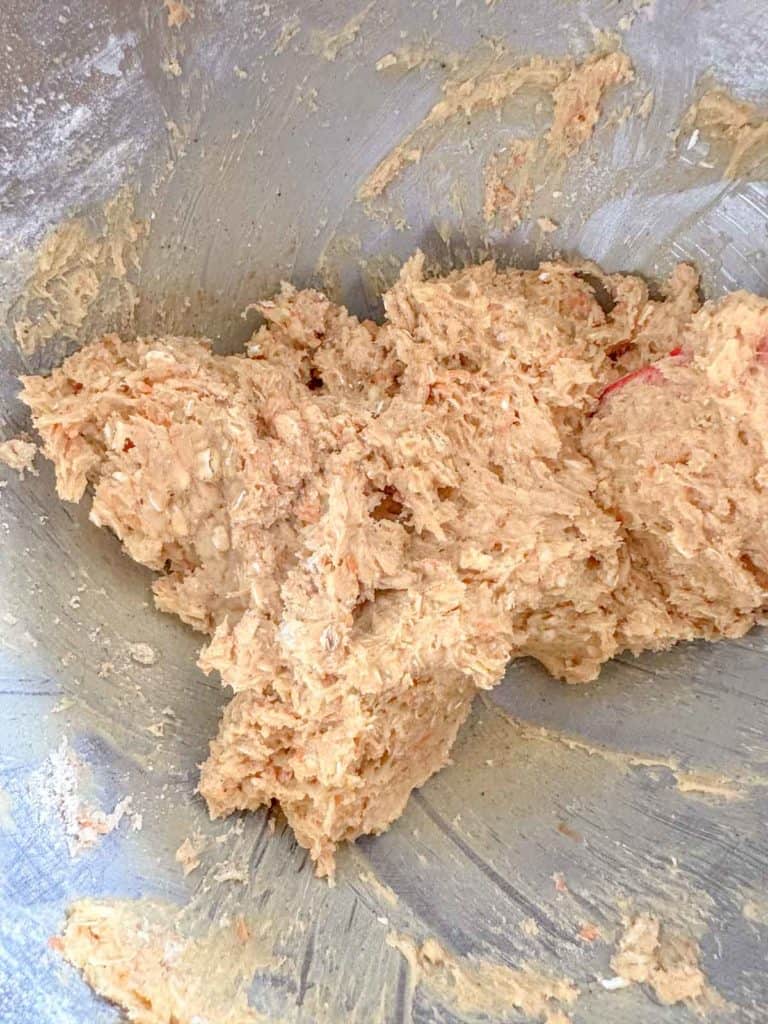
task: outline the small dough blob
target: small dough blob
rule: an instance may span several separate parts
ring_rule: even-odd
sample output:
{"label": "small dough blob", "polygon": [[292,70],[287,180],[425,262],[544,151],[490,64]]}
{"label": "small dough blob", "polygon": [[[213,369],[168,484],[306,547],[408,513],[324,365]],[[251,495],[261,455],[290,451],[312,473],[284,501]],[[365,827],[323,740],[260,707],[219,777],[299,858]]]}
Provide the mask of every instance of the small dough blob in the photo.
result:
{"label": "small dough blob", "polygon": [[663,649],[681,639],[741,635],[764,616],[768,598],[768,301],[741,292],[699,310],[696,272],[679,266],[657,301],[638,277],[604,274],[593,264],[546,263],[535,271],[501,270],[491,262],[428,280],[418,253],[385,297],[385,324],[361,322],[317,292],[284,286],[276,300],[258,304],[265,321],[240,356],[216,356],[207,342],[189,338],[100,339],[71,356],[50,378],[26,377],[23,390],[64,500],[77,501],[92,486],[91,520],[116,532],[131,557],[156,570],[155,603],[209,636],[198,663],[234,690],[201,775],[200,789],[214,817],[278,800],[300,843],[309,849],[320,873],[331,873],[337,843],[384,830],[401,812],[411,792],[444,764],[475,693],[499,682],[510,658],[533,656],[559,678],[578,683],[596,678],[602,663],[621,650]]}
{"label": "small dough blob", "polygon": [[27,471],[37,476],[34,466],[34,462],[37,452],[37,445],[30,441],[19,437],[10,439],[0,443],[0,463],[18,472],[22,478]]}

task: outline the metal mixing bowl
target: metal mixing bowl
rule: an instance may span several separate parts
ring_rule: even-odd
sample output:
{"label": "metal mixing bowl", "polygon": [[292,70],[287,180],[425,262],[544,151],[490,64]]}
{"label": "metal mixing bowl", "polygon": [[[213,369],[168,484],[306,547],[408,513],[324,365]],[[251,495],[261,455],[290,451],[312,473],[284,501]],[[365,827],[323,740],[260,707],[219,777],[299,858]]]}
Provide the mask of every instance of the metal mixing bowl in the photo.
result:
{"label": "metal mixing bowl", "polygon": [[[709,981],[729,1003],[728,1021],[766,1021],[768,698],[767,633],[757,630],[740,642],[680,647],[664,655],[616,659],[590,687],[564,687],[527,662],[512,666],[504,683],[476,708],[456,747],[454,764],[424,786],[388,833],[341,852],[336,888],[315,881],[305,854],[282,825],[271,835],[265,813],[247,816],[243,832],[215,845],[229,825],[210,824],[193,786],[225,694],[193,666],[200,638],[150,607],[150,575],[121,554],[117,540],[87,523],[86,509],[57,501],[49,465],[25,480],[2,468],[0,666],[0,1019],[9,1024],[95,1024],[118,1019],[47,946],[69,903],[82,896],[152,897],[191,907],[202,918],[242,909],[264,921],[283,960],[279,973],[256,973],[252,1004],[289,1021],[459,1021],[467,1018],[422,987],[411,992],[406,963],[385,941],[390,930],[436,936],[454,951],[515,965],[528,962],[576,980],[583,990],[573,1021],[655,1024],[692,1019],[688,1008],[663,1006],[640,987],[610,993],[601,986],[623,914],[646,909],[698,936]],[[125,183],[135,190],[138,216],[147,220],[133,330],[210,335],[223,350],[236,349],[254,326],[247,304],[272,292],[281,279],[322,284],[359,314],[379,314],[378,290],[418,245],[442,268],[491,254],[528,266],[558,250],[658,278],[683,258],[696,262],[710,297],[737,287],[768,293],[766,182],[723,179],[702,144],[673,138],[706,73],[747,99],[764,99],[768,72],[768,21],[758,0],[579,0],[447,0],[374,3],[335,61],[322,56],[324,39],[366,8],[362,0],[195,0],[194,18],[172,29],[161,1],[75,0],[67,4],[5,0],[0,15],[0,269],[2,438],[30,428],[16,397],[18,373],[48,370],[75,341],[59,337],[25,357],[12,339],[15,311],[45,232],[68,216],[94,216]],[[482,157],[514,128],[510,112],[480,114],[455,129],[393,188],[389,213],[373,217],[354,198],[360,181],[437,99],[450,53],[483,53],[502,39],[510,56],[589,52],[595,28],[621,30],[639,77],[628,93],[609,100],[607,116],[546,211],[561,227],[546,238],[528,222],[511,234],[488,230],[481,217]],[[91,770],[90,799],[108,809],[129,792],[144,822],[128,818],[92,850],[70,858],[61,824],[41,811],[37,796],[48,758],[64,738]],[[378,58],[405,45],[425,45],[439,59],[411,72],[376,72]],[[172,854],[197,829],[210,838],[201,868],[184,879]],[[686,770],[733,781],[734,800],[681,789]],[[212,884],[217,849],[246,867],[249,881]],[[655,96],[651,118],[610,119],[651,88]],[[152,667],[131,659],[130,644],[141,641],[159,653]],[[91,334],[115,324],[97,306],[85,325]],[[596,923],[603,938],[590,944],[577,935],[583,922]],[[519,721],[545,726],[538,735]]]}

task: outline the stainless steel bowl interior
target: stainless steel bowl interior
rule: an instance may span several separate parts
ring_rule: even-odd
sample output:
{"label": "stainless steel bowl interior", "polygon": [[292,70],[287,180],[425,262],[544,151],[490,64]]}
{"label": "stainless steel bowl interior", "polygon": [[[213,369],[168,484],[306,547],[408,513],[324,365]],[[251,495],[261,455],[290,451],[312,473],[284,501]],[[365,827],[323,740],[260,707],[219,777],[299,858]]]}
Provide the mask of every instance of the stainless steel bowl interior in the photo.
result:
{"label": "stainless steel bowl interior", "polygon": [[[248,816],[241,831],[216,844],[232,823],[209,823],[193,786],[225,695],[193,666],[199,639],[150,607],[149,575],[122,555],[114,538],[88,524],[86,508],[59,504],[48,465],[23,481],[2,469],[0,664],[0,1017],[12,1024],[77,1024],[118,1019],[47,946],[71,900],[84,896],[161,899],[185,907],[186,921],[212,921],[245,908],[260,921],[283,961],[279,972],[255,972],[252,1005],[286,1020],[453,1022],[472,1018],[422,986],[412,993],[404,960],[385,940],[390,931],[433,936],[457,952],[572,977],[583,989],[573,1021],[670,1022],[692,1019],[684,1006],[665,1007],[638,988],[613,994],[601,986],[623,915],[633,908],[650,911],[698,936],[710,983],[731,1003],[729,1021],[762,1021],[768,997],[765,975],[768,763],[765,632],[715,646],[694,645],[609,665],[593,687],[561,687],[530,663],[513,665],[504,684],[477,705],[449,767],[414,796],[401,822],[341,854],[336,888],[315,881],[305,855],[281,825],[271,834],[266,813]],[[7,0],[0,15],[0,324],[3,438],[30,427],[16,396],[18,373],[50,369],[76,341],[57,337],[35,354],[22,356],[11,334],[17,305],[46,232],[70,216],[102,222],[104,204],[126,185],[145,224],[133,323],[95,307],[86,328],[210,335],[223,350],[235,350],[254,328],[247,304],[274,291],[281,279],[322,285],[360,314],[380,315],[379,291],[417,246],[440,268],[491,255],[528,266],[559,251],[659,279],[680,259],[697,263],[710,297],[738,287],[768,293],[768,191],[765,180],[725,180],[698,149],[682,146],[674,135],[707,74],[748,100],[766,100],[768,32],[763,5],[750,0],[657,0],[648,4],[592,0],[403,3],[196,1],[191,20],[172,28],[164,4],[84,0],[53,6]],[[361,180],[433,104],[449,71],[438,60],[408,72],[377,72],[376,60],[407,45],[484,60],[496,45],[510,61],[531,54],[587,53],[596,28],[619,32],[638,75],[570,169],[560,198],[546,197],[559,231],[544,237],[530,222],[508,235],[483,223],[480,168],[485,155],[531,115],[486,113],[454,129],[394,186],[385,210],[374,217],[354,197]],[[128,818],[91,851],[72,859],[60,822],[40,810],[39,786],[63,737],[91,769],[89,799],[108,809],[129,792],[143,826]],[[209,838],[201,869],[183,878],[173,851],[196,831]],[[731,780],[734,800],[680,789],[684,772]],[[610,119],[650,90],[655,94],[651,118]],[[359,29],[330,61],[323,43],[360,14]],[[222,858],[241,867],[248,881],[211,884]],[[130,645],[141,640],[158,652],[157,664],[145,667],[131,658]],[[589,944],[577,935],[584,922],[595,922],[603,939]]]}

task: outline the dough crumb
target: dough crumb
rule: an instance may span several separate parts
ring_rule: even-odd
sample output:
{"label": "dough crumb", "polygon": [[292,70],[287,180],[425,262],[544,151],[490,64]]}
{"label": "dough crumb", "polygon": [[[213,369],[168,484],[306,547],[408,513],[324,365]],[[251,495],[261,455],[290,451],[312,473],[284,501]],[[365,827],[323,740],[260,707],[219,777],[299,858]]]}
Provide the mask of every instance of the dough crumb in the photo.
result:
{"label": "dough crumb", "polygon": [[220,1024],[266,1024],[267,1018],[248,1006],[248,987],[255,971],[275,966],[274,957],[250,931],[240,925],[219,927],[200,937],[189,937],[177,922],[174,909],[151,901],[80,900],[69,909],[64,932],[51,943],[69,963],[79,969],[88,983],[96,992],[124,1009],[129,1020],[149,1024],[199,1024],[204,1020]]}
{"label": "dough crumb", "polygon": [[293,14],[282,26],[280,32],[273,48],[274,55],[280,55],[285,52],[293,38],[301,31],[301,23],[298,14]]}
{"label": "dough crumb", "polygon": [[728,178],[752,174],[768,160],[768,116],[753,103],[736,99],[724,88],[716,86],[707,90],[688,112],[684,121],[683,130],[699,132],[725,160],[724,176]]}
{"label": "dough crumb", "polygon": [[742,908],[742,913],[745,919],[768,927],[768,899],[764,896],[759,896],[754,898],[746,900]]}
{"label": "dough crumb", "polygon": [[728,778],[709,772],[688,772],[679,771],[676,776],[676,788],[683,793],[731,801],[742,799],[745,794]]}
{"label": "dough crumb", "polygon": [[[611,88],[631,81],[634,74],[631,62],[625,54],[617,50],[609,53],[597,52],[575,66],[566,64],[559,80],[551,90],[553,105],[553,119],[548,131],[533,138],[514,141],[490,158],[486,167],[484,213],[485,219],[492,222],[496,217],[507,231],[517,226],[527,213],[532,201],[537,180],[544,178],[557,180],[561,177],[568,162],[590,139],[600,117],[604,97]],[[556,230],[558,226],[548,216],[537,219],[538,227],[545,233]]]}
{"label": "dough crumb", "polygon": [[559,225],[549,217],[541,217],[537,219],[537,225],[543,233],[552,233],[559,229]]}
{"label": "dough crumb", "polygon": [[183,72],[182,66],[177,58],[172,56],[166,56],[161,63],[161,68],[167,76],[177,78],[181,76]]}
{"label": "dough crumb", "polygon": [[[625,921],[625,930],[611,959],[611,966],[617,977],[628,984],[647,985],[663,1005],[682,1003],[701,1012],[724,1006],[723,1000],[709,984],[699,965],[700,950],[694,939],[664,925],[655,917],[644,912]],[[613,988],[624,987],[614,983]]]}
{"label": "dough crumb", "polygon": [[154,666],[158,660],[157,652],[148,644],[144,642],[138,642],[129,644],[129,654],[132,661],[144,666]]}
{"label": "dough crumb", "polygon": [[443,70],[448,70],[453,73],[457,72],[465,62],[466,58],[462,55],[454,53],[448,54],[426,44],[417,44],[399,48],[395,51],[391,51],[379,58],[375,65],[376,71],[381,72],[393,67],[405,72],[417,69],[424,69],[436,66]]}
{"label": "dough crumb", "polygon": [[375,69],[380,72],[394,66],[397,66],[398,62],[398,58],[396,54],[392,52],[386,54],[377,61],[375,65]]}
{"label": "dough crumb", "polygon": [[247,884],[249,879],[247,866],[239,866],[231,862],[225,860],[212,877],[215,883],[234,882],[240,884]]}
{"label": "dough crumb", "polygon": [[655,90],[649,90],[644,95],[640,103],[637,108],[637,116],[642,119],[647,121],[653,111],[655,103]]}
{"label": "dough crumb", "polygon": [[34,462],[38,449],[36,444],[22,437],[10,439],[0,443],[0,462],[19,473],[22,479],[27,471],[33,475],[38,475]]}
{"label": "dough crumb", "polygon": [[164,5],[167,11],[167,24],[169,28],[179,28],[189,20],[194,19],[194,11],[181,0],[164,0]]}
{"label": "dough crumb", "polygon": [[16,341],[23,354],[32,354],[54,339],[80,340],[80,333],[97,311],[103,317],[130,319],[137,300],[137,293],[128,275],[139,266],[139,246],[145,234],[145,225],[135,217],[133,192],[126,187],[105,205],[100,228],[96,229],[86,217],[71,218],[51,230],[44,239],[36,255],[35,267],[13,309],[13,328]]}
{"label": "dough crumb", "polygon": [[380,900],[392,906],[396,906],[399,902],[397,894],[385,883],[380,880],[372,871],[366,871],[359,874],[360,880],[367,885]]}
{"label": "dough crumb", "polygon": [[[360,186],[357,197],[366,203],[382,195],[409,164],[414,163],[440,142],[442,131],[453,122],[484,110],[497,110],[510,101],[532,90],[551,97],[553,108],[552,121],[547,131],[534,138],[512,140],[491,158],[486,168],[484,212],[488,221],[499,215],[505,227],[515,226],[526,212],[532,196],[534,176],[541,173],[557,174],[590,138],[600,115],[604,96],[611,87],[629,82],[633,76],[632,63],[620,49],[606,52],[605,46],[578,63],[569,57],[554,59],[536,56],[516,67],[499,68],[498,63],[473,74],[452,74],[442,86],[443,95],[418,126],[381,161]],[[406,68],[421,66],[425,56],[418,50],[411,59],[390,53],[381,58],[376,65],[379,70],[403,63]]]}
{"label": "dough crumb", "polygon": [[371,0],[359,13],[350,17],[344,25],[337,32],[320,31],[313,34],[313,49],[327,61],[331,62],[336,60],[341,53],[353,44],[361,30],[362,24],[374,5],[375,0]]}
{"label": "dough crumb", "polygon": [[458,958],[449,953],[434,938],[428,938],[419,946],[407,935],[389,933],[387,943],[400,952],[410,966],[411,986],[424,985],[447,1007],[462,1015],[500,1017],[516,1011],[532,1019],[554,1024],[568,1020],[563,1011],[578,999],[579,989],[570,980],[545,975],[528,968],[520,969],[473,958]]}
{"label": "dough crumb", "polygon": [[534,192],[533,169],[538,149],[537,139],[514,140],[490,157],[485,170],[484,202],[483,211],[485,220],[489,222],[497,218],[505,230],[512,230],[520,224],[532,200]]}
{"label": "dough crumb", "polygon": [[204,842],[199,836],[194,842],[190,837],[186,837],[175,853],[175,860],[182,866],[183,874],[186,877],[200,866],[200,854],[203,850],[205,846]]}

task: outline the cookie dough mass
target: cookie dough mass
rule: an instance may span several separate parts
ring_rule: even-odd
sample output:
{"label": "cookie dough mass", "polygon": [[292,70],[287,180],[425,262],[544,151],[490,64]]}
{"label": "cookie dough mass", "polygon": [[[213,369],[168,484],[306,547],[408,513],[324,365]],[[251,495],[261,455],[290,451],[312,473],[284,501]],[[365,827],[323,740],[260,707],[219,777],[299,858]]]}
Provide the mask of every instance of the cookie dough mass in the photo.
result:
{"label": "cookie dough mass", "polygon": [[200,789],[215,817],[276,800],[321,873],[331,873],[337,843],[386,828],[401,812],[411,791],[444,764],[476,691],[498,683],[510,658],[530,656],[570,683],[591,680],[614,653],[666,648],[680,640],[740,635],[766,616],[768,593],[768,301],[742,292],[700,307],[694,270],[680,265],[657,300],[637,277],[605,274],[592,264],[546,263],[535,271],[501,270],[491,262],[428,280],[417,254],[385,297],[385,323],[361,322],[317,292],[284,287],[275,300],[258,304],[265,321],[240,356],[219,357],[199,338],[103,338],[75,353],[49,377],[27,377],[22,394],[55,467],[60,497],[77,502],[92,488],[91,520],[116,532],[131,557],[157,571],[155,603],[208,636],[198,663],[234,690],[202,771]]}

